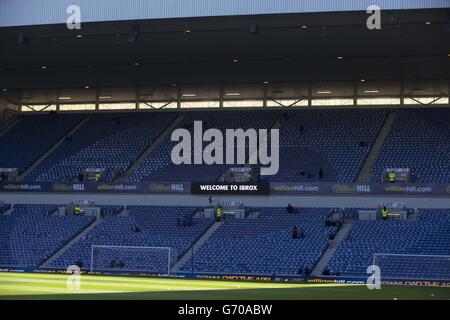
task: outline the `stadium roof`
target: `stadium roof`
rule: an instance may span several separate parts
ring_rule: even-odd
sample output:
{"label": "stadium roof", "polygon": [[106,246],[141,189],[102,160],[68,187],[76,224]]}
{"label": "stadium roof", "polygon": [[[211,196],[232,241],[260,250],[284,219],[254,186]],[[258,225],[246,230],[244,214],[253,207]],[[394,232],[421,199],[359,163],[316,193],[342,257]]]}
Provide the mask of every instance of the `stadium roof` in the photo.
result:
{"label": "stadium roof", "polygon": [[[64,24],[0,28],[0,90],[0,95],[6,95],[12,101],[40,102],[54,100],[59,93],[69,91],[72,97],[81,97],[79,101],[87,101],[102,93],[110,94],[114,87],[114,96],[129,100],[136,96],[136,91],[143,95],[156,95],[161,98],[174,95],[175,87],[198,88],[197,99],[207,99],[222,86],[239,89],[242,98],[260,97],[263,90],[282,92],[287,96],[303,96],[312,82],[312,90],[322,87],[332,91],[332,96],[354,96],[352,82],[363,80],[365,85],[373,84],[386,95],[398,95],[402,89],[425,94],[448,94],[450,63],[448,42],[450,31],[447,10],[406,10],[382,11],[382,30],[367,30],[365,23],[368,16],[366,12],[312,13],[294,14],[152,20],[85,23],[81,30],[68,30]],[[140,31],[136,41],[129,41],[132,26],[138,22]],[[258,34],[251,34],[248,29],[252,24],[260,26]],[[28,43],[20,42],[20,35],[30,38]],[[39,99],[26,99],[35,96],[32,92],[39,92]]]}
{"label": "stadium roof", "polygon": [[[369,6],[373,4],[373,0],[322,0],[318,1],[306,0],[126,0],[79,0],[75,2],[71,0],[0,0],[0,27],[52,24],[58,24],[65,23],[68,17],[67,8],[74,4],[80,7],[82,22],[94,22],[138,20],[225,16],[298,13],[356,11],[366,11]],[[449,0],[379,0],[375,3],[383,10],[419,9],[449,8]]]}

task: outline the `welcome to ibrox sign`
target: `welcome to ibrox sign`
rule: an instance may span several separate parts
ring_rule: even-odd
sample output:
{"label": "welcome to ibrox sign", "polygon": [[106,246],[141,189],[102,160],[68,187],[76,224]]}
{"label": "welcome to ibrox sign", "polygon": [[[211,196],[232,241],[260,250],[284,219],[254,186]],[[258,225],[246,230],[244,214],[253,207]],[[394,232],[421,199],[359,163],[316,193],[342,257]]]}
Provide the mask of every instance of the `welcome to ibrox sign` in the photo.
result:
{"label": "welcome to ibrox sign", "polygon": [[255,183],[195,183],[195,182],[191,184],[191,194],[223,194],[246,195],[268,195],[270,190],[269,183],[265,182]]}

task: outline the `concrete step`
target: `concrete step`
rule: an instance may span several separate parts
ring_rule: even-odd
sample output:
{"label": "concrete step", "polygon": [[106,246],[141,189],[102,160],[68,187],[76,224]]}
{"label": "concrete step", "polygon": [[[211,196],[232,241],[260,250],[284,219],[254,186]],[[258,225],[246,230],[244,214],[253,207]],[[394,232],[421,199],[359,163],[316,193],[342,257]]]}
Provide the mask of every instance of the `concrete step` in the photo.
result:
{"label": "concrete step", "polygon": [[224,222],[214,222],[199,238],[185,253],[177,262],[171,270],[171,274],[178,272],[181,268],[181,267],[185,265],[191,256],[193,256],[210,237]]}
{"label": "concrete step", "polygon": [[389,112],[383,125],[379,132],[377,137],[364,163],[356,180],[357,183],[369,183],[370,181],[372,168],[375,162],[378,157],[385,140],[392,128],[392,126],[396,118],[398,111],[394,110],[394,111]]}
{"label": "concrete step", "polygon": [[81,232],[55,253],[48,259],[43,263],[39,266],[42,267],[49,267],[51,263],[55,261],[63,254],[68,250],[87,234],[103,221],[103,220],[98,218]]}
{"label": "concrete step", "polygon": [[8,210],[3,213],[4,216],[11,216],[13,210],[14,210],[13,206],[12,208]]}
{"label": "concrete step", "polygon": [[126,171],[118,178],[117,177],[116,181],[125,181],[140,165],[155,149],[167,136],[171,135],[172,132],[184,118],[184,115],[180,115],[164,130],[158,138],[151,143],[148,147],[135,161],[132,165],[128,167]]}
{"label": "concrete step", "polygon": [[16,116],[12,116],[3,122],[0,126],[0,137],[7,133],[7,132],[18,124],[21,120]]}
{"label": "concrete step", "polygon": [[18,181],[21,181],[34,169],[47,158],[58,148],[64,143],[64,142],[67,137],[72,135],[80,129],[80,128],[91,118],[87,117],[81,120],[77,125],[71,129],[55,144],[46,152],[43,154],[37,159],[24,171],[18,176]]}
{"label": "concrete step", "polygon": [[321,256],[312,273],[313,276],[322,276],[323,271],[329,262],[336,250],[345,238],[352,226],[352,222],[347,221],[346,223],[345,221],[332,241],[330,241],[329,246],[325,252]]}

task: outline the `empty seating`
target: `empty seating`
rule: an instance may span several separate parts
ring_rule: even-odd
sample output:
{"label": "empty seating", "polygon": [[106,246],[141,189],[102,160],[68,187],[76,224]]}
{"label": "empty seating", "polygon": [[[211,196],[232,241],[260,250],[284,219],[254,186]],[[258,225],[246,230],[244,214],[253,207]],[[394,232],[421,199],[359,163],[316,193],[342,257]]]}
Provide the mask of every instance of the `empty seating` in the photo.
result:
{"label": "empty seating", "polygon": [[[284,114],[284,121],[280,133],[280,169],[277,175],[265,177],[266,180],[275,181],[287,181],[324,182],[328,181],[346,183],[354,182],[384,122],[386,115],[386,110],[367,110],[357,109],[337,110],[326,109],[322,110],[311,110],[291,111]],[[323,172],[323,177],[318,176],[321,168]]]}
{"label": "empty seating", "polygon": [[[155,247],[171,248],[171,265],[173,265],[201,234],[211,225],[212,221],[197,219],[193,219],[192,227],[183,227],[177,226],[177,216],[193,215],[196,209],[192,207],[162,207],[132,206],[127,208],[128,216],[124,216],[107,218],[98,225],[81,240],[56,260],[51,266],[56,267],[67,267],[68,265],[81,262],[84,269],[90,267],[92,245],[112,246]],[[98,251],[97,261],[94,267],[98,269],[110,269],[111,260],[119,260],[124,264],[123,269],[132,270],[162,272],[168,269],[168,255],[166,250],[142,250],[113,248]],[[139,231],[134,230],[137,226]]]}
{"label": "empty seating", "polygon": [[20,122],[16,125],[0,138],[0,168],[18,168],[19,172],[23,171],[31,165],[36,159],[47,151],[78,123],[82,119],[82,115],[67,115],[48,114],[44,115],[25,115],[20,117]]}
{"label": "empty seating", "polygon": [[[263,177],[269,181],[337,182],[344,183],[354,182],[385,120],[387,109],[320,109],[316,110],[292,110],[283,112],[274,110],[228,110],[214,111],[213,115],[206,111],[188,111],[177,128],[186,128],[192,133],[194,120],[203,121],[203,129],[216,128],[223,132],[227,129],[269,129],[278,119],[282,119],[280,134],[280,164],[278,175]],[[159,135],[170,125],[177,115],[173,112],[142,112],[125,114],[91,114],[89,120],[46,159],[24,178],[29,182],[72,182],[84,169],[91,168],[107,169],[102,179],[106,182],[117,178],[119,170],[126,170]],[[372,169],[371,182],[380,182],[383,170],[387,168],[411,168],[420,183],[450,183],[450,109],[429,109],[400,109],[391,131],[386,138]],[[0,139],[0,167],[26,169],[80,121],[85,115],[64,114],[22,115],[21,121]],[[171,151],[176,144],[168,135],[129,177],[127,181],[215,181],[232,165],[174,165],[171,160]],[[321,168],[323,176],[318,175]]]}
{"label": "empty seating", "polygon": [[431,210],[420,210],[417,221],[355,221],[351,229],[351,240],[344,240],[334,254],[328,265],[329,270],[345,275],[352,275],[361,276],[366,275],[367,267],[373,264],[374,254],[391,254],[424,255],[434,256],[439,255],[449,256],[447,260],[434,258],[427,259],[416,257],[381,257],[380,264],[382,277],[429,278],[441,278],[448,279],[450,274],[450,210],[438,209]]}
{"label": "empty seating", "polygon": [[175,114],[168,112],[146,113],[122,114],[118,116],[114,114],[98,114],[90,116],[90,120],[62,145],[48,158],[36,168],[25,179],[29,181],[50,182],[60,181],[65,182],[73,181],[84,169],[91,168],[107,169],[107,173],[102,177],[102,181],[110,181],[117,177],[116,172],[117,167],[125,171],[136,159],[163,131],[175,119]]}
{"label": "empty seating", "polygon": [[37,267],[94,221],[93,217],[83,217],[68,216],[64,217],[49,215],[57,209],[57,205],[15,205],[11,215],[6,215],[0,216],[0,266],[29,267]]}
{"label": "empty seating", "polygon": [[[297,274],[300,268],[308,267],[311,271],[328,245],[329,235],[337,231],[335,227],[325,227],[325,221],[330,209],[316,209],[302,208],[298,214],[288,214],[284,208],[264,208],[257,219],[228,219],[215,232],[189,260],[182,268],[182,271],[245,274]],[[303,229],[305,233],[304,239],[292,240],[291,231],[295,224],[299,230]]]}
{"label": "empty seating", "polygon": [[124,209],[124,207],[122,206],[112,206],[114,205],[107,206],[103,205],[101,208],[101,213],[102,217],[106,218],[107,217],[113,217],[121,213]]}
{"label": "empty seating", "polygon": [[398,111],[394,124],[382,147],[379,155],[372,169],[373,174],[371,178],[372,182],[380,182],[384,169],[391,168],[410,168],[417,177],[417,182],[432,183],[446,183],[450,182],[450,110],[446,109],[407,109]]}
{"label": "empty seating", "polygon": [[[284,208],[264,208],[256,218],[246,219],[227,218],[190,256],[181,268],[180,272],[191,272],[233,274],[288,275],[298,274],[300,268],[313,270],[322,255],[328,247],[330,235],[336,235],[337,228],[324,225],[331,209],[325,208],[300,208],[297,213],[288,214]],[[89,269],[91,265],[97,270],[136,271],[151,273],[164,273],[178,261],[206,231],[213,223],[212,219],[192,219],[192,226],[181,226],[176,219],[187,216],[193,217],[198,208],[191,207],[173,207],[131,206],[126,209],[127,215],[116,215],[125,209],[120,206],[103,206],[104,218],[79,240],[55,259],[49,267],[64,268],[77,263],[84,269]],[[343,240],[329,261],[327,269],[342,276],[366,276],[367,267],[375,263],[381,267],[382,278],[432,279],[448,279],[450,270],[450,209],[420,209],[415,221],[355,221],[350,230],[351,236]],[[65,245],[93,223],[95,218],[83,216],[54,216],[57,205],[29,205],[15,205],[11,215],[0,215],[0,267],[38,267]],[[304,232],[304,236],[293,240],[291,232],[294,225]],[[352,214],[356,209],[346,209],[347,214]],[[92,250],[93,245],[106,247]],[[113,261],[120,261],[119,265],[113,265]],[[374,261],[374,254],[379,254]]]}
{"label": "empty seating", "polygon": [[[145,159],[137,169],[129,178],[130,181],[138,181],[142,180],[151,181],[213,181],[217,179],[230,167],[236,167],[236,165],[217,164],[213,165],[184,165],[176,166],[171,160],[171,152],[173,148],[177,143],[171,141],[169,136],[154,150],[150,156]],[[232,110],[230,111],[215,111],[213,115],[209,112],[193,112],[187,113],[179,128],[188,128],[192,135],[194,125],[194,121],[203,121],[203,129],[204,131],[210,128],[216,128],[220,130],[225,134],[225,129],[237,129],[241,128],[245,130],[252,128],[257,129],[270,129],[277,118],[278,112],[261,110],[253,111]],[[205,147],[208,143],[203,144]]]}

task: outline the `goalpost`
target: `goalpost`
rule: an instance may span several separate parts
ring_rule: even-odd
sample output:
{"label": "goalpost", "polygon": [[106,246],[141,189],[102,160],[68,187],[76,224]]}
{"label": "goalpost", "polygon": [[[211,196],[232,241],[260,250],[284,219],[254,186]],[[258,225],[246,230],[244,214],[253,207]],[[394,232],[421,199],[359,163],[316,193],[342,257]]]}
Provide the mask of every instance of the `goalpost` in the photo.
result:
{"label": "goalpost", "polygon": [[170,275],[171,265],[173,261],[177,261],[174,258],[175,250],[169,247],[150,247],[128,246],[96,245],[92,245],[91,249],[90,272],[103,271],[147,273],[156,273],[166,275]]}
{"label": "goalpost", "polygon": [[404,254],[391,254],[377,253],[373,255],[373,265],[380,267],[381,275],[386,278],[408,279],[425,280],[450,280],[450,255],[426,255]]}

